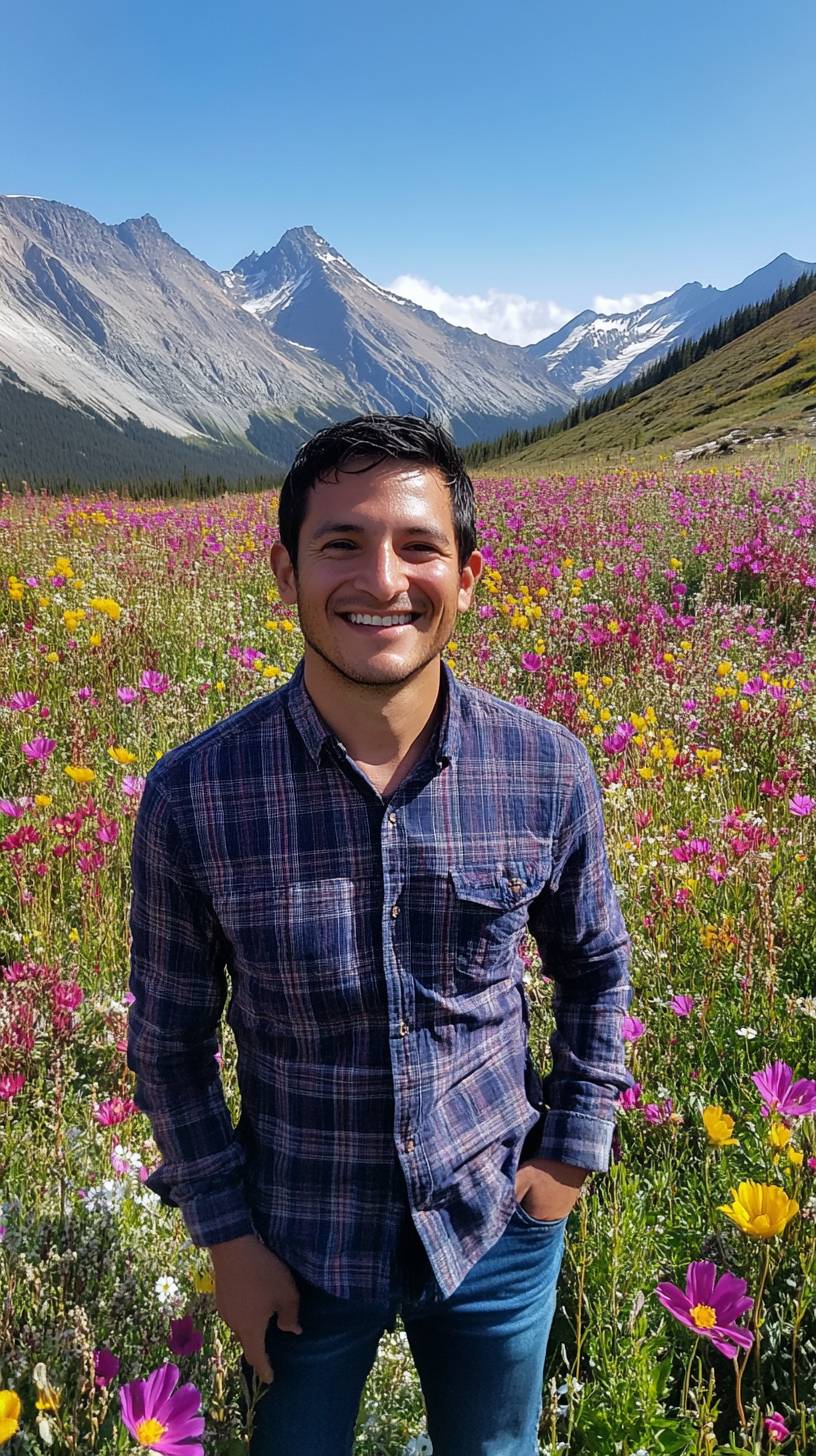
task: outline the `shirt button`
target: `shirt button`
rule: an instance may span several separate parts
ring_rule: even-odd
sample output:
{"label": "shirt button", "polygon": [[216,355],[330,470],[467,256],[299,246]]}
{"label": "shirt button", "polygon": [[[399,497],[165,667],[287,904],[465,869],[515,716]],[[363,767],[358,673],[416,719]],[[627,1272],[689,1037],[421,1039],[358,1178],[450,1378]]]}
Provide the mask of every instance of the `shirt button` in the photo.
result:
{"label": "shirt button", "polygon": [[399,1028],[399,1034],[403,1037],[409,1034],[409,1027],[407,1023],[401,1022]]}
{"label": "shirt button", "polygon": [[415,1150],[415,1139],[412,1137],[407,1137],[404,1144],[405,1151],[410,1153]]}
{"label": "shirt button", "polygon": [[392,825],[397,823],[397,816],[395,812],[390,812],[388,816],[389,821]]}
{"label": "shirt button", "polygon": [[393,904],[391,908],[390,914],[392,919],[396,919],[400,912],[398,904]]}
{"label": "shirt button", "polygon": [[516,878],[511,878],[509,883],[510,890],[515,894],[521,893],[523,887],[521,879]]}

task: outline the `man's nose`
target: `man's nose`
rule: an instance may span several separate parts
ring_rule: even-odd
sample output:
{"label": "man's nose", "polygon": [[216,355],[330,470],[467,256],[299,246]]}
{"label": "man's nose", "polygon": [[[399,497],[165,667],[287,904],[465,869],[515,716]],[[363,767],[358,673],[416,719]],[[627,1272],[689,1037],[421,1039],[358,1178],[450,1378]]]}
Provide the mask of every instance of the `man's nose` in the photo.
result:
{"label": "man's nose", "polygon": [[392,598],[407,586],[407,579],[405,565],[396,551],[389,544],[385,543],[366,554],[365,559],[360,561],[360,568],[357,575],[356,585],[383,602]]}

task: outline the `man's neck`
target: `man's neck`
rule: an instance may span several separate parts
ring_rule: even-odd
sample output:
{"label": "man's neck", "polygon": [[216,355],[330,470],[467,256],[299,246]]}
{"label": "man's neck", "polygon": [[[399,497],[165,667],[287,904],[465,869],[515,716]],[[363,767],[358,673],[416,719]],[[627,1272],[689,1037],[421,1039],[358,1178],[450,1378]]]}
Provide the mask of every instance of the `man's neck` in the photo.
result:
{"label": "man's neck", "polygon": [[304,662],[304,686],[321,716],[343,744],[351,757],[368,771],[378,785],[404,775],[421,756],[436,727],[441,685],[441,660],[437,657],[407,682],[386,686],[360,684],[350,681],[307,647]]}

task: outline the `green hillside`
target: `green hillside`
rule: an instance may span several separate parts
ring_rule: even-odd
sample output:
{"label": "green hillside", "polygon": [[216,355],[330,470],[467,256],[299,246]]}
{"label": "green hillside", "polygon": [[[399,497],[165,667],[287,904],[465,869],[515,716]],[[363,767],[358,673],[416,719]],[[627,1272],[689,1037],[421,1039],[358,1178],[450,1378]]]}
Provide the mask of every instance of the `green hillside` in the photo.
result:
{"label": "green hillside", "polygon": [[516,452],[480,463],[478,474],[528,474],[545,465],[586,456],[608,459],[659,447],[664,452],[696,445],[737,427],[759,434],[776,426],[797,435],[816,432],[816,293],[811,294],[736,340],[611,411]]}

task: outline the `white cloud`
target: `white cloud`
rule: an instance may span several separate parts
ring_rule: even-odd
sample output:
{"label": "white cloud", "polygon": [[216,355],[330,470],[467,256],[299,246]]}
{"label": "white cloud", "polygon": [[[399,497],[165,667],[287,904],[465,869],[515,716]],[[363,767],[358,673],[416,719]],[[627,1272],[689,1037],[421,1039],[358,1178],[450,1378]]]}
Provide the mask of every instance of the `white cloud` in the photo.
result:
{"label": "white cloud", "polygon": [[[552,300],[528,298],[522,294],[489,289],[483,294],[454,294],[427,280],[410,274],[402,274],[386,285],[388,290],[434,312],[451,323],[511,344],[526,345],[536,342],[552,333],[574,316],[578,310],[566,308]],[[655,292],[626,295],[617,299],[596,295],[591,308],[599,314],[625,313],[668,296],[669,289]]]}
{"label": "white cloud", "polygon": [[523,295],[490,289],[484,294],[456,295],[422,278],[404,273],[387,285],[388,290],[431,310],[453,324],[486,334],[495,339],[518,345],[530,344],[553,332],[575,314],[552,301],[527,298]]}
{"label": "white cloud", "polygon": [[670,290],[661,290],[653,293],[641,293],[623,296],[617,299],[599,295],[595,296],[592,307],[598,314],[610,314],[629,313],[643,306],[657,301],[662,298],[669,296]]}

